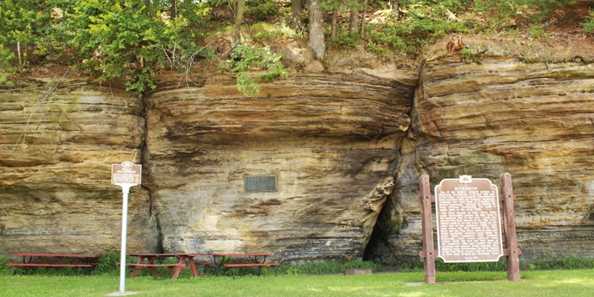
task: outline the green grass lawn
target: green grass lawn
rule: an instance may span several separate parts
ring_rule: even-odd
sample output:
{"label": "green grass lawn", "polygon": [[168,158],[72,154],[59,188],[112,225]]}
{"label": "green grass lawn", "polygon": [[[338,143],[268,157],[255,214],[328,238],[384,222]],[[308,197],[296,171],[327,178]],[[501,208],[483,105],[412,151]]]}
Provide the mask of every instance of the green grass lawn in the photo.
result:
{"label": "green grass lawn", "polygon": [[[527,271],[522,273],[523,280],[516,283],[507,282],[504,272],[446,272],[438,274],[438,285],[427,285],[421,282],[423,273],[418,272],[396,273],[383,273],[371,275],[352,276],[338,275],[326,275],[318,276],[306,275],[222,277],[181,278],[176,281],[146,277],[135,278],[128,281],[128,290],[142,292],[137,296],[201,296],[243,297],[250,296],[267,297],[318,296],[329,297],[370,296],[427,297],[437,296],[444,297],[464,296],[475,297],[491,296],[512,297],[548,296],[589,297],[594,296],[594,270],[558,270],[556,271]],[[71,297],[103,296],[116,290],[118,282],[117,277],[109,275],[67,276],[24,275],[0,275],[0,297],[6,297],[73,296]]]}

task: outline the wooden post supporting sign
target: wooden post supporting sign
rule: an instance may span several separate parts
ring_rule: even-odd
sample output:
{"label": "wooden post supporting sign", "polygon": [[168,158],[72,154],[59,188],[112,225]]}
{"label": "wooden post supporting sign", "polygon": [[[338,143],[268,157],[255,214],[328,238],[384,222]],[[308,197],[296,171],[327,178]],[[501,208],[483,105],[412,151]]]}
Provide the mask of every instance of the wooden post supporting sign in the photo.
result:
{"label": "wooden post supporting sign", "polygon": [[516,230],[514,207],[514,196],[511,176],[508,172],[501,176],[503,201],[504,206],[505,230],[506,242],[508,251],[507,262],[507,273],[509,281],[517,281],[520,279],[519,256],[520,252],[518,248],[518,244]]}
{"label": "wooden post supporting sign", "polygon": [[424,260],[425,282],[429,284],[434,284],[436,281],[435,252],[433,239],[432,216],[432,196],[431,194],[429,177],[427,174],[423,174],[420,179],[419,188],[419,196],[421,201],[422,229],[422,238],[423,244],[422,244]]}

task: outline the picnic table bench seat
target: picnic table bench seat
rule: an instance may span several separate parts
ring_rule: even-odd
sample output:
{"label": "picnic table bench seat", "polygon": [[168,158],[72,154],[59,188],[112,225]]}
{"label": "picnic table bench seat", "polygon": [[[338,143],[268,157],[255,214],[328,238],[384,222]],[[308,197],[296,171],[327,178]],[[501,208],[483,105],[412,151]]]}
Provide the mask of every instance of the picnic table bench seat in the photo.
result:
{"label": "picnic table bench seat", "polygon": [[223,267],[226,268],[251,268],[270,267],[274,267],[279,265],[275,263],[231,263],[229,264],[224,264]]}
{"label": "picnic table bench seat", "polygon": [[11,261],[7,266],[14,268],[28,269],[43,268],[83,268],[92,269],[97,266],[98,256],[88,255],[57,253],[15,253],[11,256],[22,258],[22,262],[17,262]]}
{"label": "picnic table bench seat", "polygon": [[58,264],[32,263],[11,263],[7,264],[11,267],[16,268],[93,268],[97,265],[93,264]]}
{"label": "picnic table bench seat", "polygon": [[184,266],[186,265],[177,263],[171,264],[150,264],[144,263],[142,264],[128,264],[129,267],[136,268],[158,268],[160,267],[169,268],[186,267]]}

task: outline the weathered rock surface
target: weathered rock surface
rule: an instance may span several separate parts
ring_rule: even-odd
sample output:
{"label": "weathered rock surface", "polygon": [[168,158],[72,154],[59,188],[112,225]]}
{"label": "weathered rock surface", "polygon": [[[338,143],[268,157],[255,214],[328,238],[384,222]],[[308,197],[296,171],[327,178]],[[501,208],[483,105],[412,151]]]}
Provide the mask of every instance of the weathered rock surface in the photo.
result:
{"label": "weathered rock surface", "polygon": [[[213,251],[269,251],[282,260],[328,258],[361,257],[383,203],[392,190],[394,182],[393,176],[400,142],[410,123],[409,116],[413,86],[390,79],[361,73],[350,75],[303,75],[263,85],[259,96],[247,97],[240,95],[233,84],[212,82],[204,87],[180,89],[158,92],[150,97],[150,111],[148,115],[147,163],[151,178],[150,187],[158,210],[164,249],[168,251],[208,252]],[[277,192],[246,192],[244,182],[244,176],[276,176]]]}
{"label": "weathered rock surface", "polygon": [[[560,61],[539,62],[537,55],[527,64],[516,57],[494,54],[481,57],[480,64],[461,62],[459,57],[444,55],[429,58],[423,68],[421,86],[416,94],[413,127],[409,138],[403,140],[395,193],[382,214],[377,230],[378,240],[370,247],[368,256],[392,263],[405,258],[418,261],[417,253],[420,249],[420,221],[417,182],[420,171],[429,173],[434,184],[445,178],[464,174],[491,178],[498,183],[500,174],[508,171],[512,174],[517,197],[516,210],[520,244],[526,258],[548,255],[574,255],[594,257],[594,67],[591,57],[582,58],[576,63],[570,56]],[[594,46],[579,49],[565,45],[569,48],[594,55]],[[504,48],[505,42],[497,44],[497,48]]]}
{"label": "weathered rock surface", "polygon": [[[0,90],[0,253],[24,251],[31,252],[69,252],[96,253],[119,248],[121,211],[121,194],[118,187],[110,185],[110,164],[130,159],[140,161],[144,132],[143,108],[141,99],[114,90],[95,87],[81,81],[46,82],[38,80],[28,82],[13,90]],[[136,187],[131,195],[130,216],[130,248],[138,250],[153,249],[156,244],[156,233],[152,221],[148,191]]]}

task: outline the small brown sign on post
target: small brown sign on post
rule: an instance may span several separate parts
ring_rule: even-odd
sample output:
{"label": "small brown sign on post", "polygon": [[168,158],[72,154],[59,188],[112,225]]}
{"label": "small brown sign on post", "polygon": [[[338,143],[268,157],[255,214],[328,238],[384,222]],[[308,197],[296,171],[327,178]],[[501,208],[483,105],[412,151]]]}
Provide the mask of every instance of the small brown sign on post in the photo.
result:
{"label": "small brown sign on post", "polygon": [[[435,254],[446,263],[475,262],[491,262],[498,261],[501,256],[508,256],[508,279],[512,281],[520,280],[519,265],[519,256],[521,252],[518,247],[517,241],[513,202],[514,198],[510,173],[505,173],[502,177],[502,201],[497,186],[487,179],[468,176],[442,180],[435,188],[435,199],[431,199],[429,176],[424,173],[419,179],[419,194],[421,198],[422,231],[423,249],[419,255],[424,258],[425,276],[425,281],[430,284],[435,283]],[[433,237],[431,204],[432,200],[435,204],[437,223],[437,254],[433,247]],[[503,235],[505,235],[505,249]],[[503,219],[501,216],[503,208]]]}
{"label": "small brown sign on post", "polygon": [[142,166],[128,161],[117,164],[112,164],[112,184],[121,186],[124,185],[129,187],[141,184],[141,170]]}

